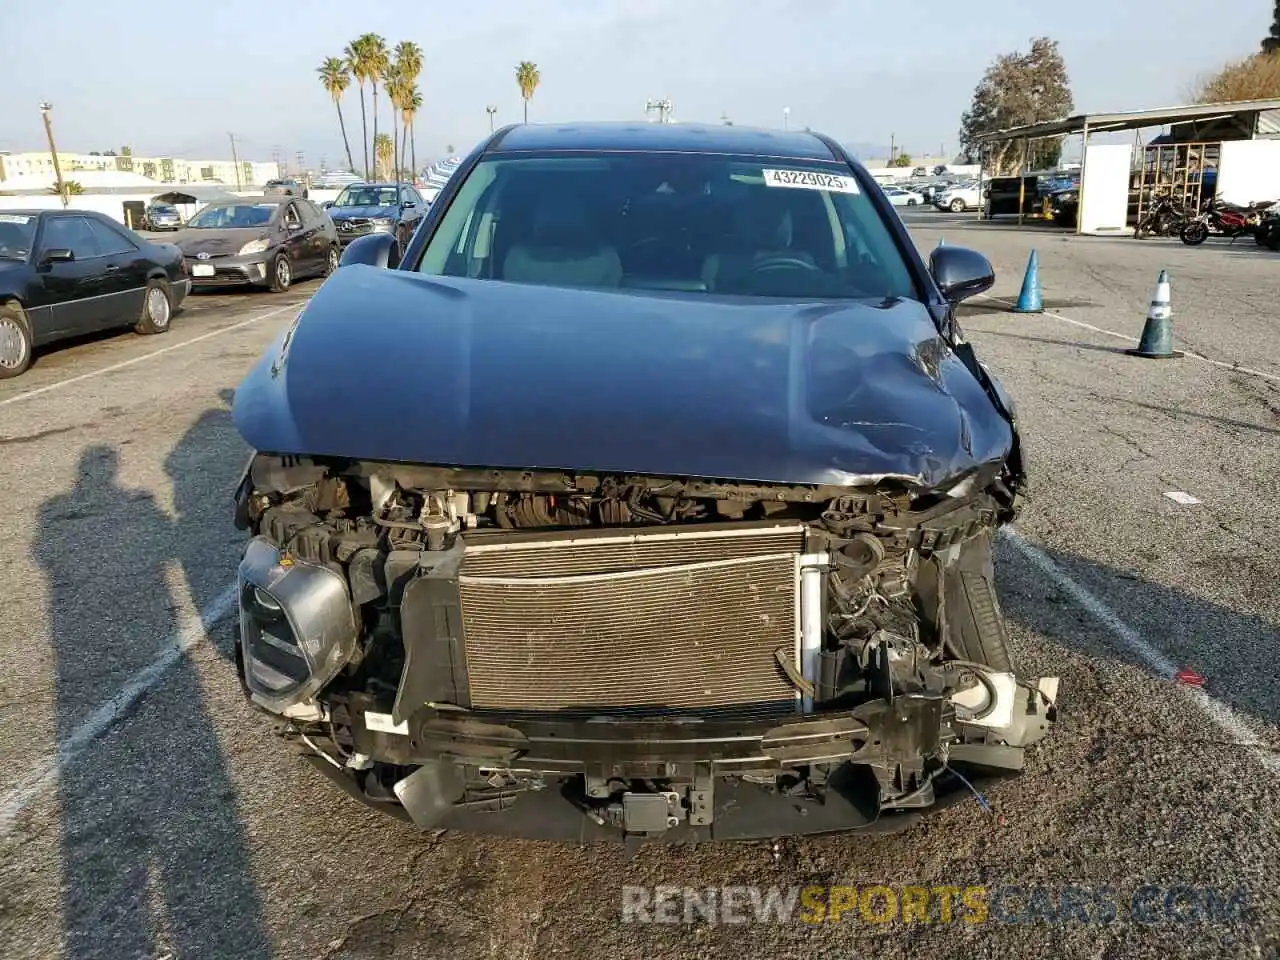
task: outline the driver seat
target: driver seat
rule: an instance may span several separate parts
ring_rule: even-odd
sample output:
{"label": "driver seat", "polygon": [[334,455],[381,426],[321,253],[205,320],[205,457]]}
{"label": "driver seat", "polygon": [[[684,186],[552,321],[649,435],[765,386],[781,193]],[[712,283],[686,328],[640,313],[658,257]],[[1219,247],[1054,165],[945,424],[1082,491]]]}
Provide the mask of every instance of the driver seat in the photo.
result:
{"label": "driver seat", "polygon": [[756,264],[771,257],[781,256],[813,263],[813,258],[808,253],[791,249],[793,238],[793,221],[791,211],[780,198],[756,196],[734,205],[735,226],[732,246],[737,248],[711,253],[704,261],[701,275],[708,291],[726,293],[749,293],[752,285],[752,272]]}

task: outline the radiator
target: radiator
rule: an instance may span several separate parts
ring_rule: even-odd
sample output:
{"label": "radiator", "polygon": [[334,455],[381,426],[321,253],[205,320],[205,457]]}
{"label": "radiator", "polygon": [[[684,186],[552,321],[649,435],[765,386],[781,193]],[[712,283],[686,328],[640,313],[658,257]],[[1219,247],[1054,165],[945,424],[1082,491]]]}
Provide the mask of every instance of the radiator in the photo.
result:
{"label": "radiator", "polygon": [[682,715],[724,718],[777,716],[797,710],[797,693],[776,662],[779,647],[796,663],[799,655],[799,559],[805,543],[803,525],[745,524],[712,530],[668,528],[631,533],[614,530],[471,544],[464,550],[459,587],[470,702],[473,709],[536,713]]}

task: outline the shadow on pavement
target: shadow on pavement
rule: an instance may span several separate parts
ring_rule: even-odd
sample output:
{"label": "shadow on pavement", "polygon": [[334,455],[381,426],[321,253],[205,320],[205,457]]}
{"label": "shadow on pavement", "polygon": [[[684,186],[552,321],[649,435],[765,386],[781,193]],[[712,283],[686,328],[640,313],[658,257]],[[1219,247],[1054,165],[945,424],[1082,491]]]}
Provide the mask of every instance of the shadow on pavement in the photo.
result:
{"label": "shadow on pavement", "polygon": [[1082,342],[1051,338],[1037,337],[992,330],[983,330],[979,332],[982,337],[990,336],[1036,343],[1069,347],[1078,349],[1117,354],[1126,354],[1128,348],[1106,346]]}
{"label": "shadow on pavement", "polygon": [[[1280,628],[1262,617],[1217,604],[1184,591],[1144,579],[1136,573],[1097,562],[1085,557],[1037,545],[1065,575],[1092,594],[1177,668],[1189,667],[1207,678],[1205,692],[1234,709],[1273,724],[1280,722],[1280,677],[1273,667],[1275,650],[1280,649]],[[997,540],[997,581],[1004,615],[1066,649],[1093,656],[1100,661],[1118,660],[1151,674],[1153,670],[1112,631],[1002,537]],[[1194,560],[1206,585],[1221,581],[1222,574],[1234,572],[1257,583],[1271,583],[1260,558],[1256,572],[1240,570],[1244,557],[1208,555],[1206,559]]]}
{"label": "shadow on pavement", "polygon": [[[176,557],[183,568],[195,610],[206,610],[233,580],[244,537],[232,524],[234,488],[248,456],[230,418],[234,389],[226,388],[219,391],[216,405],[204,411],[167,456],[164,466],[172,486],[174,500]],[[234,659],[234,632],[219,631],[212,637],[214,648],[227,660]]]}
{"label": "shadow on pavement", "polygon": [[[60,778],[65,954],[72,957],[267,957],[261,899],[251,873],[246,837],[236,811],[235,798],[194,666],[183,656],[156,688],[146,693],[125,722],[114,726],[63,771]],[[45,571],[50,599],[49,622],[56,665],[58,742],[65,742],[95,710],[155,661],[179,628],[165,570],[173,563],[174,526],[149,492],[120,488],[116,449],[93,445],[82,454],[74,490],[49,499],[41,507],[33,553]]]}

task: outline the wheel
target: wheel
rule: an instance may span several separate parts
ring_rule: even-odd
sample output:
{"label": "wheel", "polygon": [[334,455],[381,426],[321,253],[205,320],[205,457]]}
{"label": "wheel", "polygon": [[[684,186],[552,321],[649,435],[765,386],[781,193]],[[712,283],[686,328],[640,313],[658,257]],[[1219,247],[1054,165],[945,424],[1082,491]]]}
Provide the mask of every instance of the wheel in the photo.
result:
{"label": "wheel", "polygon": [[287,253],[280,252],[274,261],[271,268],[270,290],[274,293],[284,292],[290,287],[292,280],[292,269]]}
{"label": "wheel", "polygon": [[1198,245],[1203,243],[1207,240],[1209,233],[1207,226],[1202,222],[1196,221],[1183,226],[1180,236],[1183,243],[1187,245]]}
{"label": "wheel", "polygon": [[323,275],[325,277],[332,275],[338,267],[340,258],[338,247],[335,245],[330,247],[327,257]]}
{"label": "wheel", "polygon": [[950,202],[949,207],[950,211],[954,213],[964,212],[966,208],[966,204],[964,200],[960,198],[955,198]]}
{"label": "wheel", "polygon": [[140,316],[134,328],[138,334],[153,335],[167,332],[170,327],[172,311],[172,299],[167,281],[159,279],[151,279],[145,288],[143,305]]}
{"label": "wheel", "polygon": [[13,301],[0,304],[0,379],[7,379],[19,376],[29,368],[32,359],[33,345],[30,324],[21,306]]}
{"label": "wheel", "polygon": [[913,206],[917,203],[915,199],[911,198],[910,197],[907,201],[907,205],[909,206]]}
{"label": "wheel", "polygon": [[1013,672],[1014,668],[1009,650],[1007,630],[996,595],[990,535],[982,535],[966,543],[962,548],[959,560],[946,574],[945,608],[948,612],[948,639],[961,659],[987,665],[1000,672]]}

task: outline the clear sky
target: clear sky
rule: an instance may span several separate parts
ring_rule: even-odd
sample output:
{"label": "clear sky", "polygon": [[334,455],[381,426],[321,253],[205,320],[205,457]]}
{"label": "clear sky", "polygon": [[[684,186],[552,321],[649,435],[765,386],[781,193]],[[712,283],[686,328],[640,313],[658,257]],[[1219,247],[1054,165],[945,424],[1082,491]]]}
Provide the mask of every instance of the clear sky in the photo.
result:
{"label": "clear sky", "polygon": [[[497,123],[519,120],[521,104],[514,68],[522,58],[537,62],[543,78],[530,107],[530,120],[643,118],[646,99],[671,98],[677,119],[716,121],[725,113],[738,124],[781,126],[786,106],[792,127],[812,126],[850,144],[896,144],[915,154],[956,149],[958,121],[986,65],[999,53],[1026,48],[1031,35],[1047,34],[1062,43],[1078,110],[1126,110],[1182,103],[1190,83],[1225,60],[1255,52],[1271,21],[1273,0],[896,0],[458,0],[428,3],[403,0],[304,0],[284,4],[246,0],[170,3],[136,0],[0,0],[0,31],[6,42],[0,62],[0,150],[42,149],[45,141],[37,103],[52,101],[59,149],[83,152],[132,146],[135,153],[200,158],[229,157],[228,130],[237,133],[242,158],[268,160],[276,147],[291,159],[301,149],[312,167],[323,157],[336,167],[342,150],[335,112],[314,71],[321,61],[363,31],[418,42],[426,53],[420,85],[426,103],[417,125],[419,161],[440,155],[449,143],[464,152],[489,131],[485,104],[498,105]],[[354,153],[358,153],[359,103],[353,88],[343,103]]]}

